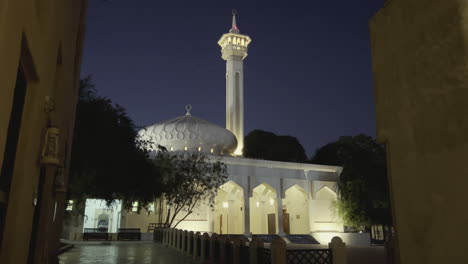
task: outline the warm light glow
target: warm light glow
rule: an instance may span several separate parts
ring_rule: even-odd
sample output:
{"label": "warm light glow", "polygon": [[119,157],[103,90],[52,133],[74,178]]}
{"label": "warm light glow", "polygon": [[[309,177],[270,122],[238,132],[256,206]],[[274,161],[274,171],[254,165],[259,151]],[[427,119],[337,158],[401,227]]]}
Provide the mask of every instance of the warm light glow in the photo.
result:
{"label": "warm light glow", "polygon": [[170,147],[170,151],[173,151],[175,149],[172,147]]}
{"label": "warm light glow", "polygon": [[201,151],[202,148],[200,147],[198,147],[198,151]]}
{"label": "warm light glow", "polygon": [[132,211],[134,212],[138,211],[138,202],[133,202],[132,205]]}
{"label": "warm light glow", "polygon": [[234,153],[236,156],[241,156],[242,154],[242,149],[241,148],[237,148]]}
{"label": "warm light glow", "polygon": [[274,201],[271,197],[270,199],[270,205],[273,205],[274,203]]}
{"label": "warm light glow", "polygon": [[210,151],[212,152],[210,153],[214,153],[214,149],[212,147]]}
{"label": "warm light glow", "polygon": [[259,207],[260,203],[258,202],[256,202],[256,207]]}
{"label": "warm light glow", "polygon": [[222,204],[223,208],[228,208],[229,204],[228,206],[228,202],[223,202]]}
{"label": "warm light glow", "polygon": [[72,211],[73,209],[73,202],[74,204],[73,200],[69,200],[68,203],[67,208],[66,206],[66,211]]}
{"label": "warm light glow", "polygon": [[188,147],[186,146],[185,145],[184,150],[187,151]]}

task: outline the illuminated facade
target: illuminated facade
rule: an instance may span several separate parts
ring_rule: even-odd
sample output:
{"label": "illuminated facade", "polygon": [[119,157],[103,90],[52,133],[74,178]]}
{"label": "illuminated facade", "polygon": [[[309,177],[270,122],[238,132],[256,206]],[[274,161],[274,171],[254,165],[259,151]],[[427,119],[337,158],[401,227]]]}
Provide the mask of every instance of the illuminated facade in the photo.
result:
{"label": "illuminated facade", "polygon": [[[289,234],[313,234],[316,239],[323,243],[328,243],[332,237],[337,235],[350,244],[366,244],[367,235],[363,234],[361,242],[347,233],[343,233],[344,228],[333,207],[333,203],[337,197],[337,181],[342,167],[299,163],[249,159],[240,155],[243,145],[243,72],[242,61],[247,55],[247,47],[251,41],[248,36],[239,34],[234,15],[231,31],[222,36],[218,43],[222,48],[222,56],[227,62],[226,91],[226,129],[196,117],[190,113],[191,106],[187,106],[187,114],[176,118],[147,127],[138,133],[141,138],[152,143],[148,146],[150,151],[157,151],[156,145],[162,145],[169,151],[188,151],[203,152],[220,158],[227,166],[228,180],[218,191],[213,208],[206,202],[202,203],[184,220],[176,227],[187,230],[224,234],[278,234],[282,236]],[[139,214],[131,210],[121,212],[120,227],[127,228],[140,228],[144,233],[150,224],[164,222],[167,216],[144,211]],[[98,227],[99,217],[105,211],[94,203],[91,214],[93,220],[81,226]],[[108,211],[109,218],[114,217],[115,211]],[[175,223],[179,220],[176,216]],[[162,209],[163,214],[167,211]]]}

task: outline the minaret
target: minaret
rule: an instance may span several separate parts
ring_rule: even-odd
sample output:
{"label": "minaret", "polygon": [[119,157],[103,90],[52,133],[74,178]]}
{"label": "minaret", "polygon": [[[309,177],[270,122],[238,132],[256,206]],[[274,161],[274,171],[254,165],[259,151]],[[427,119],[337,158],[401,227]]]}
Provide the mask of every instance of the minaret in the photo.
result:
{"label": "minaret", "polygon": [[224,34],[218,42],[222,49],[222,57],[226,62],[226,129],[230,130],[236,137],[238,142],[238,146],[235,152],[236,155],[242,155],[244,135],[244,117],[243,90],[243,82],[244,78],[243,67],[243,61],[247,56],[248,46],[251,41],[249,36],[240,34],[239,30],[236,23],[236,11],[233,10],[232,26],[228,33]]}

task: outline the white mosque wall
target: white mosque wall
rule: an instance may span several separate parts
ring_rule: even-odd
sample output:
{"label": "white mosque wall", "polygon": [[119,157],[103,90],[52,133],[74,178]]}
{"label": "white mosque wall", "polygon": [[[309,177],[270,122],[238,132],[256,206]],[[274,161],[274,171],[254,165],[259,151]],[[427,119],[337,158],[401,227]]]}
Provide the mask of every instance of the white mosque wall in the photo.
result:
{"label": "white mosque wall", "polygon": [[[337,199],[337,186],[336,182],[341,168],[337,167],[298,163],[270,161],[240,158],[223,157],[221,160],[227,164],[228,174],[228,182],[221,187],[214,202],[213,207],[209,207],[208,202],[204,201],[183,221],[178,224],[177,228],[194,231],[224,234],[266,234],[270,233],[283,234],[287,231],[288,219],[289,221],[289,234],[307,234],[319,232],[321,237],[327,233],[338,233],[343,232],[343,225],[336,214],[332,203]],[[149,224],[159,222],[159,217],[153,213],[148,214],[144,209],[139,213],[130,211],[122,211],[116,208],[110,209],[105,206],[105,202],[94,201],[87,203],[85,214],[89,219],[84,223],[84,227],[97,227],[99,215],[108,214],[109,218],[110,232],[117,232],[117,227],[128,228],[140,228],[141,232],[146,232]],[[184,216],[183,211],[176,218],[176,222]]]}
{"label": "white mosque wall", "polygon": [[108,207],[105,200],[95,199],[86,199],[86,203],[84,219],[83,224],[83,228],[107,228],[109,232],[116,232],[120,224],[120,219],[121,203],[119,200],[115,201],[112,205]]}
{"label": "white mosque wall", "polygon": [[208,226],[208,222],[206,219],[205,221],[199,220],[190,220],[186,221],[183,221],[175,228],[190,231],[198,232],[202,233],[206,232],[208,233],[212,232]]}
{"label": "white mosque wall", "polygon": [[149,224],[152,223],[156,223],[158,222],[157,215],[151,212],[149,214],[148,211],[144,209],[141,209],[140,213],[136,212],[123,210],[122,213],[121,228],[139,228],[141,232],[147,232]]}

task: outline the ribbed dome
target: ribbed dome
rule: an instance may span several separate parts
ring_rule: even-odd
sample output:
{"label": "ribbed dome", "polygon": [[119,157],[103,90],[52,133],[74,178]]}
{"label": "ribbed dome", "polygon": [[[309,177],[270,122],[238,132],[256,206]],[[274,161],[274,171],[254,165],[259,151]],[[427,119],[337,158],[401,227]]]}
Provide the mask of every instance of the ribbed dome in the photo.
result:
{"label": "ribbed dome", "polygon": [[158,145],[164,146],[169,151],[198,151],[206,153],[212,153],[218,155],[231,155],[235,150],[237,146],[237,141],[235,135],[228,130],[200,118],[190,115],[189,108],[187,114],[170,120],[152,125],[140,130],[138,134],[139,138],[151,142],[149,151],[155,151]]}

